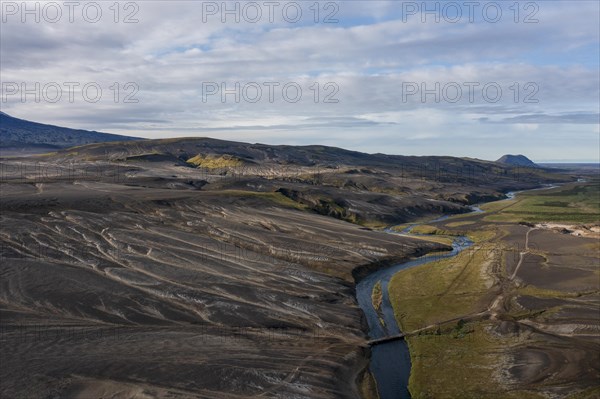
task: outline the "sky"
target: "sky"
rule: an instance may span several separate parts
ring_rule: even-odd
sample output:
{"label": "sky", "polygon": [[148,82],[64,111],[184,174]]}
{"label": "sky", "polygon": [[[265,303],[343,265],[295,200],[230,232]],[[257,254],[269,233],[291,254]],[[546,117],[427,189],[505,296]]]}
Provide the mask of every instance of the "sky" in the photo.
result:
{"label": "sky", "polygon": [[599,1],[319,1],[74,1],[23,2],[2,0],[0,33],[1,109],[12,116],[49,124],[150,138],[197,136],[272,144],[324,144],[372,153],[462,156],[494,160],[507,153],[523,154],[536,161],[598,162],[600,158],[600,27]]}

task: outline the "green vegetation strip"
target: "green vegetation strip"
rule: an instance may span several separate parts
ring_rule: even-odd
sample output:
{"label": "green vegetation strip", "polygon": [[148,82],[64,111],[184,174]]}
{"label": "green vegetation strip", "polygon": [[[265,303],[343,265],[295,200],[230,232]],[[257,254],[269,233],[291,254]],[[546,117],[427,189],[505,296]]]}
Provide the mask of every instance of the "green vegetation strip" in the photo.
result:
{"label": "green vegetation strip", "polygon": [[448,320],[457,319],[408,338],[412,365],[409,388],[414,398],[541,398],[530,392],[503,388],[496,373],[503,361],[502,349],[515,344],[512,338],[498,338],[488,332],[489,322],[481,320],[467,322],[461,319],[485,310],[488,304],[484,299],[491,283],[485,272],[495,262],[499,261],[500,253],[487,251],[484,240],[494,236],[494,231],[479,231],[473,237],[478,239],[472,249],[465,250],[454,258],[445,259],[408,269],[396,274],[390,281],[389,292],[395,315],[405,333]]}
{"label": "green vegetation strip", "polygon": [[[511,335],[499,336],[490,332],[493,323],[474,315],[486,310],[490,302],[489,287],[493,284],[489,277],[489,268],[504,264],[501,238],[506,234],[493,222],[551,222],[594,223],[600,220],[600,185],[598,181],[586,183],[568,184],[562,187],[519,194],[516,199],[491,203],[483,206],[487,213],[483,219],[491,223],[464,233],[475,242],[474,246],[455,257],[432,262],[399,272],[390,281],[389,292],[396,319],[406,334],[430,325],[434,327],[407,338],[411,355],[412,367],[409,386],[413,398],[541,398],[538,393],[503,385],[505,377],[500,374],[506,363],[506,348],[520,344]],[[581,294],[548,290],[529,285],[515,289],[513,294],[534,296],[540,298],[571,298]],[[424,224],[412,230],[416,233],[437,235],[449,233]],[[570,395],[572,399],[598,397],[600,387]],[[470,222],[459,221],[446,224],[447,228],[469,226]],[[529,313],[511,315],[517,317],[535,317]],[[556,309],[545,309],[546,314]]]}
{"label": "green vegetation strip", "polygon": [[600,222],[600,182],[596,181],[588,183],[571,184],[548,190],[539,190],[518,194],[516,199],[496,202],[484,205],[482,209],[495,213],[485,217],[486,221],[513,222],[555,222],[578,223],[595,223]]}

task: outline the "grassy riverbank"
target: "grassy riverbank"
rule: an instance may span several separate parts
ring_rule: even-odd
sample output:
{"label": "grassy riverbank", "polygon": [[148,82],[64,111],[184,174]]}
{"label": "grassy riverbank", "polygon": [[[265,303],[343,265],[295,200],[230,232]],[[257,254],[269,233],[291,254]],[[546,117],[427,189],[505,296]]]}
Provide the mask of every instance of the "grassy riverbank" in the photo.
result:
{"label": "grassy riverbank", "polygon": [[545,190],[536,190],[519,194],[517,198],[510,200],[491,203],[482,206],[483,210],[492,213],[484,218],[489,221],[510,222],[544,222],[593,223],[600,221],[599,211],[600,207],[600,184],[597,180],[586,184],[571,184],[561,187]]}
{"label": "grassy riverbank", "polygon": [[490,391],[490,382],[495,380],[494,365],[502,360],[496,346],[512,344],[508,341],[496,343],[487,330],[490,326],[476,315],[486,310],[487,304],[485,300],[492,282],[488,272],[499,259],[499,254],[485,250],[484,241],[479,241],[471,248],[450,259],[444,259],[403,271],[395,275],[390,282],[390,295],[396,317],[405,333],[429,327],[433,328],[407,339],[411,354],[412,366],[409,388],[414,398],[498,397],[509,398],[527,397],[521,393],[513,394]]}
{"label": "grassy riverbank", "polygon": [[[434,234],[435,239],[459,232],[468,235],[475,244],[455,257],[436,261],[399,272],[390,281],[389,292],[396,317],[403,332],[422,331],[407,338],[411,354],[412,367],[409,388],[414,398],[544,398],[555,395],[571,398],[592,398],[600,392],[592,383],[600,373],[598,362],[585,352],[598,349],[593,317],[588,319],[600,293],[597,268],[598,257],[593,239],[562,234],[558,231],[533,229],[516,222],[553,222],[592,223],[597,220],[600,209],[598,184],[572,184],[556,189],[523,193],[513,200],[496,202],[484,206],[485,214],[462,216],[431,226],[422,226],[415,230],[423,234]],[[565,330],[574,323],[579,323],[576,330]],[[561,209],[554,213],[549,209],[554,207]]]}

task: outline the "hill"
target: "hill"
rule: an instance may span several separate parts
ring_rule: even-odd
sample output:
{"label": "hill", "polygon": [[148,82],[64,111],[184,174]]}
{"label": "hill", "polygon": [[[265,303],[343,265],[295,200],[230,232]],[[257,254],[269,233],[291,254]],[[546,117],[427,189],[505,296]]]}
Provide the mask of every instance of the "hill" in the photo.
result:
{"label": "hill", "polygon": [[95,162],[119,167],[122,173],[131,176],[145,176],[143,182],[130,178],[127,183],[159,188],[183,187],[208,191],[237,190],[275,193],[301,207],[307,207],[319,213],[357,223],[387,225],[409,220],[418,215],[465,212],[471,210],[466,205],[505,197],[504,192],[535,187],[570,178],[539,168],[530,168],[525,171],[516,166],[475,159],[440,156],[409,156],[365,153],[321,145],[300,146],[255,144],[207,138],[179,138],[92,144],[70,149],[59,150],[44,160],[62,163],[76,163]]}
{"label": "hill", "polygon": [[[524,174],[512,162],[494,162],[470,158],[462,158],[447,156],[412,156],[364,153],[340,148],[320,145],[299,146],[236,142],[202,137],[178,138],[92,144],[79,147],[75,150],[67,149],[60,150],[53,156],[58,160],[88,160],[135,163],[142,162],[166,162],[211,170],[233,168],[239,173],[247,174],[257,170],[264,175],[271,171],[273,177],[283,170],[299,172],[298,167],[342,171],[357,180],[361,177],[392,176],[402,179],[413,179],[462,184],[489,184],[490,177],[511,187],[518,181],[530,184],[542,184],[556,176],[549,176],[542,167]],[[379,187],[388,186],[383,182],[378,182]]]}
{"label": "hill", "polygon": [[495,162],[516,166],[529,167],[538,167],[538,165],[523,155],[512,155],[508,154],[503,156]]}
{"label": "hill", "polygon": [[58,149],[94,143],[121,141],[142,140],[139,138],[77,129],[73,129],[51,125],[33,122],[13,117],[3,112],[0,112],[0,152],[4,155],[12,153],[38,153],[52,151]]}

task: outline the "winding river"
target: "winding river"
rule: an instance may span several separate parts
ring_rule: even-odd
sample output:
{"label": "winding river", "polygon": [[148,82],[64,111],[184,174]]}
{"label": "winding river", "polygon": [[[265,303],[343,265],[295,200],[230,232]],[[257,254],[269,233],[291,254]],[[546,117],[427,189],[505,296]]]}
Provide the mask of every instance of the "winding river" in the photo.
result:
{"label": "winding river", "polygon": [[[472,245],[472,241],[463,236],[455,238],[452,251],[441,255],[428,255],[375,272],[360,281],[356,288],[356,294],[358,303],[365,315],[369,326],[369,335],[371,339],[375,339],[400,334],[401,332],[395,317],[388,293],[388,284],[393,275],[402,270],[444,258],[450,258]],[[411,398],[408,389],[408,382],[411,366],[410,355],[406,341],[402,339],[383,343],[373,346],[371,351],[370,370],[376,381],[380,399],[397,399]],[[371,297],[373,288],[378,281],[381,281],[382,295],[382,304],[380,310],[384,325],[380,322],[379,315],[373,306]],[[413,225],[399,234],[403,235],[411,235],[410,230],[417,225]]]}
{"label": "winding river", "polygon": [[[398,264],[372,273],[359,282],[356,287],[356,295],[358,303],[365,315],[368,323],[370,339],[377,339],[400,334],[401,332],[395,317],[388,291],[389,282],[393,275],[402,270],[435,261],[440,259],[453,257],[474,243],[465,236],[458,236],[453,240],[452,251],[442,254],[428,255],[403,263]],[[380,399],[403,399],[411,397],[408,387],[411,365],[410,355],[407,342],[403,339],[381,343],[371,347],[370,371],[375,378]],[[398,234],[391,229],[385,229],[387,233],[409,236],[420,236],[410,232],[418,225],[438,222],[447,219],[450,215],[446,215],[426,222],[411,224]],[[376,282],[381,282],[382,296],[382,302],[379,315],[373,306],[372,301],[372,292]],[[513,199],[517,193],[523,191],[507,192],[505,200]],[[530,191],[558,187],[554,185],[545,185],[544,187],[525,191]],[[479,213],[484,212],[475,204],[471,213]],[[380,320],[380,314],[383,321],[383,325]]]}

